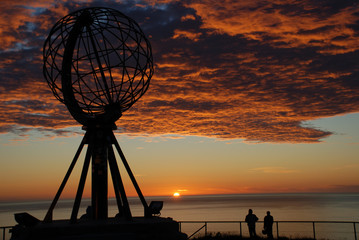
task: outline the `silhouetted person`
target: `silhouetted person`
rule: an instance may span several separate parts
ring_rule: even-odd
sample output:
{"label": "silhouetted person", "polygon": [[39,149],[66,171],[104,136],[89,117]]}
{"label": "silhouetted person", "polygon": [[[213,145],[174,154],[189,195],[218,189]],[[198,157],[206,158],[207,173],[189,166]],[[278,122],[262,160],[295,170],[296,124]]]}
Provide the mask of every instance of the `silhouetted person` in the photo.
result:
{"label": "silhouetted person", "polygon": [[267,215],[264,218],[264,229],[263,234],[266,234],[269,239],[273,239],[273,228],[272,230],[273,223],[274,219],[273,221],[273,216],[270,215],[270,211],[267,211]]}
{"label": "silhouetted person", "polygon": [[258,220],[257,216],[254,214],[253,213],[252,209],[249,209],[248,214],[245,219],[245,223],[246,221],[248,226],[250,237],[250,238],[255,237],[256,237],[255,226],[255,224]]}
{"label": "silhouetted person", "polygon": [[86,210],[86,214],[85,214],[80,217],[80,219],[91,219],[92,217],[92,207],[90,206],[88,206]]}

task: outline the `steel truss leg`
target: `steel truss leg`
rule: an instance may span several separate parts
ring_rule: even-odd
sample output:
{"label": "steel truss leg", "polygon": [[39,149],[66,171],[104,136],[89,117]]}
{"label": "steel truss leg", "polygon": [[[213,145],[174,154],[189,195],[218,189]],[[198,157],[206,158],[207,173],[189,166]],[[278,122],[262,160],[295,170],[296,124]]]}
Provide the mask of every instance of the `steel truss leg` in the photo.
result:
{"label": "steel truss leg", "polygon": [[77,220],[78,211],[80,206],[82,196],[85,184],[89,166],[91,157],[93,150],[93,139],[90,139],[90,142],[88,143],[88,147],[85,159],[84,164],[81,175],[77,192],[72,212],[70,221],[72,222],[70,223],[75,223]]}
{"label": "steel truss leg", "polygon": [[125,191],[125,190],[118,167],[113,149],[111,145],[110,144],[108,150],[109,154],[109,158],[108,159],[111,172],[112,179],[114,187],[114,191],[115,191],[118,208],[120,215],[124,215],[127,220],[131,220],[132,218],[128,201]]}
{"label": "steel truss leg", "polygon": [[115,146],[121,158],[123,163],[132,182],[141,201],[144,208],[144,213],[145,217],[151,217],[151,212],[150,214],[149,209],[146,201],[141,191],[133,174],[122,151],[113,132],[111,132],[112,142]]}
{"label": "steel truss leg", "polygon": [[80,154],[81,154],[83,148],[88,136],[87,131],[85,135],[86,136],[84,136],[76,153],[73,159],[65,176],[58,190],[46,215],[43,221],[46,222],[52,222],[53,212],[54,209],[67,182],[78,159]]}

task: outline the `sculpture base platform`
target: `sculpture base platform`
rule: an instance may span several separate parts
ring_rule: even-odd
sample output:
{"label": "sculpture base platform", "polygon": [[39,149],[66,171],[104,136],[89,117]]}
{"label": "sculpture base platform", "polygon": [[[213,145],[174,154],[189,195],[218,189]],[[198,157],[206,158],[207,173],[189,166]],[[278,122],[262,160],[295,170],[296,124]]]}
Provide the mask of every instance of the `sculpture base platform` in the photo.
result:
{"label": "sculpture base platform", "polygon": [[119,240],[117,239],[126,240],[183,240],[187,239],[187,235],[179,231],[179,223],[170,218],[165,218],[155,217],[151,218],[135,217],[130,221],[115,218],[111,218],[104,220],[98,220],[80,219],[77,223],[72,224],[67,220],[56,220],[51,223],[44,223],[40,222],[33,226],[16,225],[12,230],[11,240],[84,240]]}

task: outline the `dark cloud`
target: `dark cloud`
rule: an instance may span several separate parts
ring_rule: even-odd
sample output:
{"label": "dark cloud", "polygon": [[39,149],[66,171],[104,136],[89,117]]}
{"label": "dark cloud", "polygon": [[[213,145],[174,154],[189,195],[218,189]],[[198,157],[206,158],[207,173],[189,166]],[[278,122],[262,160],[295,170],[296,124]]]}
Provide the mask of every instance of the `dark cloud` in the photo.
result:
{"label": "dark cloud", "polygon": [[10,4],[6,16],[15,20],[0,33],[4,43],[0,51],[0,111],[0,132],[7,132],[24,127],[32,127],[48,133],[58,134],[66,128],[77,124],[71,117],[66,108],[55,100],[42,76],[42,44],[51,27],[59,18],[78,8],[90,6],[103,6],[118,9],[137,21],[151,40],[155,64],[155,73],[148,91],[118,122],[122,132],[140,134],[175,134],[205,136],[221,138],[237,138],[258,142],[317,142],[331,133],[303,125],[304,121],[358,111],[359,39],[354,30],[359,20],[355,1],[279,1],[230,1],[222,2],[188,1],[159,1],[154,3],[127,1],[123,3],[108,1],[96,1],[81,4],[73,2],[42,3],[35,7],[36,11]]}

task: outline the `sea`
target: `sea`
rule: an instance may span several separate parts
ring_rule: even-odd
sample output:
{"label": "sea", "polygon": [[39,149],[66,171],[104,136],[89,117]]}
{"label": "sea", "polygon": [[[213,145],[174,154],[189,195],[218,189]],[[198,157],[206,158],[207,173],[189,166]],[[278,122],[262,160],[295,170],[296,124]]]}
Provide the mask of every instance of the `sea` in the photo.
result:
{"label": "sea", "polygon": [[[170,218],[180,222],[181,230],[189,236],[198,230],[196,236],[207,234],[237,234],[248,235],[247,225],[243,221],[250,208],[259,219],[256,228],[257,234],[261,236],[261,232],[263,228],[263,218],[269,210],[275,221],[280,221],[274,224],[274,236],[301,237],[316,237],[316,239],[359,239],[359,193],[346,194],[320,193],[286,193],[284,194],[248,194],[214,195],[183,196],[177,197],[170,196],[152,197],[146,197],[146,202],[157,201],[163,201],[164,205],[161,211],[161,217]],[[39,219],[43,219],[52,200],[33,201],[22,201],[0,202],[0,226],[13,226],[17,223],[14,218],[14,213],[26,212]],[[54,211],[53,219],[69,219],[74,201],[70,199],[59,200]],[[130,197],[129,202],[131,210],[133,216],[143,216],[144,212],[142,205],[139,199],[135,197]],[[118,211],[115,199],[109,199],[109,217],[115,216]],[[79,212],[79,218],[90,204],[90,199],[83,199]],[[7,231],[5,239],[9,239],[10,235]]]}

